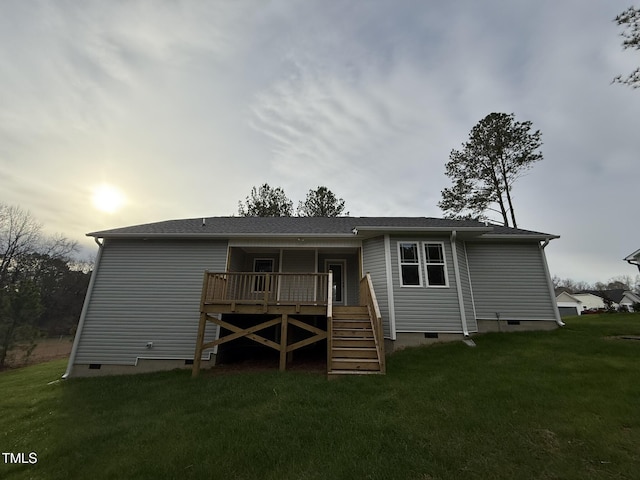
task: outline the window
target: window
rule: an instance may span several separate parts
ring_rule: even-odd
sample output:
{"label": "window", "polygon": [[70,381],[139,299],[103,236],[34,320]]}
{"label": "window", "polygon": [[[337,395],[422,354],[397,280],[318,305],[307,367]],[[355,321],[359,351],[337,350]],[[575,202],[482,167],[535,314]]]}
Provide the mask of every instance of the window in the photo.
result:
{"label": "window", "polygon": [[401,286],[421,286],[422,282],[421,278],[422,276],[420,266],[418,244],[414,242],[400,242],[398,245],[399,252],[400,274]]}
{"label": "window", "polygon": [[[274,259],[254,259],[254,272],[259,273],[269,273],[273,272],[274,266]],[[263,292],[265,289],[266,275],[256,275],[254,281],[254,292]]]}
{"label": "window", "polygon": [[433,287],[448,287],[448,282],[446,264],[444,254],[444,243],[424,243],[425,254],[425,258],[427,277],[427,285]]}

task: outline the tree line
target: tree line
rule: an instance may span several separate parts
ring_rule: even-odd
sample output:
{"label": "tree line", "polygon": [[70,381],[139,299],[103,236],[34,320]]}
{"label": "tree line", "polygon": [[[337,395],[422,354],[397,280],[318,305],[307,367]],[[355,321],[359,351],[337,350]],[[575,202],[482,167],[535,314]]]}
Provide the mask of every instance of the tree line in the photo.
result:
{"label": "tree line", "polygon": [[66,335],[74,333],[89,281],[91,264],[75,261],[72,256],[77,250],[77,243],[60,235],[48,236],[43,233],[41,224],[28,212],[16,206],[0,204],[0,369],[5,365],[9,351],[18,345],[28,357],[41,336]]}
{"label": "tree line", "polygon": [[598,291],[617,290],[621,289],[627,291],[631,291],[640,295],[640,274],[634,277],[627,275],[620,275],[611,278],[605,282],[599,282],[592,283],[576,280],[569,278],[561,278],[557,276],[553,276],[552,281],[554,288],[564,288],[573,293],[577,293],[583,291]]}
{"label": "tree line", "polygon": [[[238,214],[245,217],[294,217],[293,201],[288,198],[281,187],[272,187],[265,183],[259,187],[253,187],[249,196],[247,196],[244,202],[239,201]],[[319,186],[314,190],[309,190],[304,201],[299,202],[295,216],[306,217],[336,217],[342,215],[349,215],[349,212],[345,212],[345,201],[337,196],[325,186]]]}

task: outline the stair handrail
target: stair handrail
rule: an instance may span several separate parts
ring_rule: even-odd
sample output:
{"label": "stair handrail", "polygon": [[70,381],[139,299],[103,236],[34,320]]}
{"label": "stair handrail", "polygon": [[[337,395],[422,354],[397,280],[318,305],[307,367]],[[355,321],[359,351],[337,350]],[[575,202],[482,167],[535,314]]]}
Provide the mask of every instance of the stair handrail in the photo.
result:
{"label": "stair handrail", "polygon": [[369,272],[367,272],[361,281],[361,305],[366,306],[373,315],[372,321],[372,325],[374,332],[374,337],[376,349],[380,366],[380,373],[386,373],[384,346],[384,337],[382,323],[382,318],[377,299],[373,286],[372,280]]}
{"label": "stair handrail", "polygon": [[331,270],[329,270],[327,278],[327,312],[326,316],[327,320],[327,373],[330,373],[332,370],[332,354],[333,336],[332,307],[333,287],[332,289],[333,281],[333,274]]}

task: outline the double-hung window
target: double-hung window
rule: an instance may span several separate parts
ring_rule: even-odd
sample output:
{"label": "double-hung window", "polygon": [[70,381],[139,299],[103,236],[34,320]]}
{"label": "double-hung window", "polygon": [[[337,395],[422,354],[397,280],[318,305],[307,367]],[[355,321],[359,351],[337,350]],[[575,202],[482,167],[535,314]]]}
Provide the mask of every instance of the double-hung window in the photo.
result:
{"label": "double-hung window", "polygon": [[427,278],[427,286],[432,287],[448,287],[448,278],[444,252],[444,244],[440,242],[424,242],[424,250]]}
{"label": "double-hung window", "polygon": [[399,254],[400,274],[401,286],[422,286],[422,276],[420,264],[418,243],[414,242],[399,242],[398,245]]}

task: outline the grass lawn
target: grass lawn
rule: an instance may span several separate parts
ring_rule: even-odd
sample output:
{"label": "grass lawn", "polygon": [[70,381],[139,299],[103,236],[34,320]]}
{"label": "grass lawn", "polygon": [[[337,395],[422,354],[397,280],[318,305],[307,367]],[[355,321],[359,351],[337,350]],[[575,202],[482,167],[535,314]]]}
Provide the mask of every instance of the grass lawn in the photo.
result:
{"label": "grass lawn", "polygon": [[640,340],[621,339],[616,336],[640,336],[640,313],[569,318],[566,327],[550,332],[488,334],[476,337],[475,349],[459,343],[404,350],[388,358],[387,376],[352,376],[328,382],[323,376],[295,372],[247,373],[190,378],[188,371],[117,377],[57,381],[65,368],[64,360],[0,373],[0,452],[37,453],[37,464],[6,464],[0,456],[0,479],[52,478],[179,479],[391,479],[635,479],[640,477]]}

